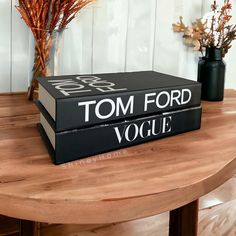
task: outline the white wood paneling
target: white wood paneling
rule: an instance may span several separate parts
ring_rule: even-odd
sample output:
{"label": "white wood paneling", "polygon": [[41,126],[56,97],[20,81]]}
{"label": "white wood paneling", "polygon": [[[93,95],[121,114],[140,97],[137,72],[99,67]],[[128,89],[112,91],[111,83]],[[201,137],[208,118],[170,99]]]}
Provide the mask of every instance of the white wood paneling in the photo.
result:
{"label": "white wood paneling", "polygon": [[[190,24],[195,18],[200,17],[209,10],[212,0],[168,0],[145,0],[97,0],[95,3],[81,11],[64,32],[60,45],[60,53],[58,61],[59,69],[57,74],[96,73],[141,70],[147,70],[154,69],[158,71],[196,80],[197,76],[197,66],[199,54],[194,52],[183,44],[181,36],[172,32],[172,23],[177,21],[179,16],[182,15],[186,23]],[[33,63],[34,53],[34,41],[32,35],[21,19],[15,8],[17,0],[0,0],[0,11],[2,19],[0,23],[1,30],[0,43],[0,92],[19,91],[26,90],[29,82],[32,76],[31,72]],[[227,67],[226,88],[236,88],[236,81],[234,77],[236,70],[234,63],[236,59],[236,43],[234,43],[232,48],[226,57]],[[233,4],[233,11],[235,11],[236,4],[236,0],[232,0]],[[235,14],[233,14],[235,24],[236,23]]]}
{"label": "white wood paneling", "polygon": [[179,49],[181,46],[182,42],[180,42],[180,37],[172,32],[171,27],[172,23],[178,20],[179,15],[183,15],[183,5],[182,0],[178,1],[170,0],[168,4],[168,17],[166,9],[167,5],[165,0],[158,0],[157,12],[156,27],[155,55],[154,68],[156,70],[164,73],[168,73],[178,75],[180,75],[179,68],[179,62],[178,62],[180,54],[181,53]]}
{"label": "white wood paneling", "polygon": [[144,0],[129,0],[129,17],[128,24],[127,45],[126,66],[126,70],[129,71],[148,70],[152,70],[153,64],[154,42],[155,38],[156,14],[157,0],[142,1]]}
{"label": "white wood paneling", "polygon": [[98,0],[94,11],[94,15],[93,48],[93,72],[98,73],[118,71],[124,71],[125,66],[126,44],[127,31],[128,7],[128,0]]}
{"label": "white wood paneling", "polygon": [[[236,64],[235,66],[236,58],[236,42],[233,42],[231,50],[228,53],[225,58],[226,66],[226,76],[225,87],[228,88],[232,88],[236,89]],[[234,23],[236,23],[236,17],[234,17]]]}
{"label": "white wood paneling", "polygon": [[0,0],[0,13],[1,17],[0,26],[1,31],[0,36],[0,92],[10,92],[11,88],[11,77],[10,73],[11,67],[11,19],[11,1],[7,0]]}
{"label": "white wood paneling", "polygon": [[158,0],[157,13],[156,36],[155,57],[154,68],[158,71],[179,76],[190,79],[195,80],[197,79],[197,71],[198,53],[192,52],[192,49],[183,44],[182,38],[181,34],[173,33],[172,28],[172,23],[179,21],[179,16],[183,16],[186,23],[190,24],[195,18],[201,18],[202,6],[201,1],[197,0],[190,1],[188,0],[172,0],[168,1],[168,7],[165,0]]}
{"label": "white wood paneling", "polygon": [[61,49],[59,57],[59,74],[76,74],[91,73],[92,63],[92,40],[93,18],[93,7],[91,5],[81,11],[76,18],[69,24],[67,29],[63,33],[62,40],[60,43],[60,47]]}
{"label": "white wood paneling", "polygon": [[31,63],[33,56],[30,52],[30,45],[31,47],[30,36],[31,32],[25,24],[21,19],[20,15],[15,7],[16,3],[17,5],[17,0],[13,0],[12,3],[12,23],[13,21],[12,28],[12,79],[11,77],[12,82],[11,87],[12,91],[16,92],[19,91],[26,91],[28,87],[28,78],[31,73],[29,74],[30,71],[32,71],[32,67],[33,63]]}
{"label": "white wood paneling", "polygon": [[[198,52],[195,52],[189,47],[183,44],[183,41],[181,41],[181,47],[178,49],[182,52],[179,57],[179,70],[180,76],[181,76],[188,79],[197,80],[197,68],[199,57],[202,55]],[[202,16],[202,5],[201,1],[197,0],[190,0],[192,1],[187,0],[183,0],[183,12],[182,14],[186,22],[190,25],[195,19],[203,17]]]}

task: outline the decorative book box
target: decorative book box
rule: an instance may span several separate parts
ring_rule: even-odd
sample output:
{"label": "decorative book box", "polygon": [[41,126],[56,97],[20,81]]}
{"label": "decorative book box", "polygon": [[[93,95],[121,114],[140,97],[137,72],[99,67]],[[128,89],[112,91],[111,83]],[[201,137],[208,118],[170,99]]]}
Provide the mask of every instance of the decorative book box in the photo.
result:
{"label": "decorative book box", "polygon": [[40,118],[39,130],[46,144],[55,164],[59,164],[108,151],[141,143],[160,138],[178,134],[189,131],[199,129],[201,122],[201,109],[200,105],[201,91],[201,85],[196,82],[184,79],[151,71],[137,72],[91,75],[66,76],[39,78],[39,99],[36,103],[41,113]]}

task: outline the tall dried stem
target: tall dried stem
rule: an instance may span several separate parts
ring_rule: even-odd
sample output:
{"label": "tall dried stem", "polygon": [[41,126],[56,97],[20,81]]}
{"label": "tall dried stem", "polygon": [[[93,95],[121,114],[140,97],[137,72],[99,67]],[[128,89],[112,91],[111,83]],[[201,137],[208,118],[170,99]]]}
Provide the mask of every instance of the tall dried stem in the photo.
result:
{"label": "tall dried stem", "polygon": [[35,40],[35,54],[33,70],[33,76],[31,84],[28,95],[28,99],[33,99],[35,90],[38,88],[37,77],[42,76],[47,76],[48,74],[47,66],[50,58],[50,54],[52,46],[53,37],[53,33],[56,31],[62,32],[66,27],[75,17],[78,12],[84,7],[95,0],[19,0],[19,4],[16,7],[23,19],[27,25],[31,30]]}

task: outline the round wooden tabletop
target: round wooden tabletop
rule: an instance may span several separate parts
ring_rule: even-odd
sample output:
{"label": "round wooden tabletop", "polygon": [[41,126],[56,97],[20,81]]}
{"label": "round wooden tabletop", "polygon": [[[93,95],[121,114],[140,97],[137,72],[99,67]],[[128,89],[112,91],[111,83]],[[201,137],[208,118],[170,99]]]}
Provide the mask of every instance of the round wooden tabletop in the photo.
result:
{"label": "round wooden tabletop", "polygon": [[227,91],[224,102],[203,102],[202,130],[195,131],[104,154],[58,166],[52,164],[46,149],[35,126],[39,118],[37,110],[32,102],[26,101],[26,95],[0,95],[0,214],[34,221],[56,223],[95,224],[102,224],[125,221],[146,217],[177,208],[195,200],[222,184],[236,173],[236,91]]}

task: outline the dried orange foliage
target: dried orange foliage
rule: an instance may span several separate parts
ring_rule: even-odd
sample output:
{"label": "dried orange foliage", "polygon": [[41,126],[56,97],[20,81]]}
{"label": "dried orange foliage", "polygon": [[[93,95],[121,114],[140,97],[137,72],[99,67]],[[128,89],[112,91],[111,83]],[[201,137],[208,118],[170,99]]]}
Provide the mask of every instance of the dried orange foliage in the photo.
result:
{"label": "dried orange foliage", "polygon": [[187,26],[183,23],[183,19],[184,18],[180,17],[180,21],[173,25],[173,32],[183,33],[184,42],[188,45],[193,47],[194,50],[203,52],[204,49],[208,47],[215,47],[222,48],[222,56],[224,57],[228,51],[231,47],[232,41],[236,39],[236,25],[230,25],[229,23],[232,17],[230,14],[232,7],[230,0],[224,0],[223,6],[219,7],[215,0],[211,6],[211,11],[206,18],[197,19],[191,26]]}
{"label": "dried orange foliage", "polygon": [[47,66],[49,59],[52,46],[53,35],[55,31],[61,32],[75,17],[78,12],[84,7],[94,0],[19,0],[19,5],[15,7],[20,13],[23,19],[27,25],[31,30],[34,36],[36,44],[35,49],[35,57],[33,71],[33,75],[32,86],[37,86],[36,78],[40,76],[47,76]]}
{"label": "dried orange foliage", "polygon": [[202,23],[201,19],[198,19],[194,22],[193,22],[191,27],[187,26],[183,23],[183,17],[180,17],[180,22],[176,23],[178,24],[173,24],[173,31],[176,32],[181,32],[185,35],[183,35],[184,41],[186,44],[193,47],[193,50],[197,51],[202,50],[202,46],[201,42],[204,36],[206,27],[206,23]]}

